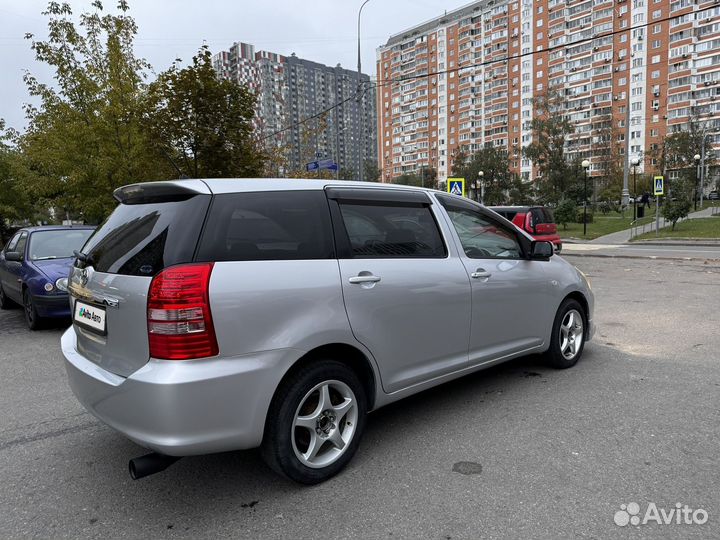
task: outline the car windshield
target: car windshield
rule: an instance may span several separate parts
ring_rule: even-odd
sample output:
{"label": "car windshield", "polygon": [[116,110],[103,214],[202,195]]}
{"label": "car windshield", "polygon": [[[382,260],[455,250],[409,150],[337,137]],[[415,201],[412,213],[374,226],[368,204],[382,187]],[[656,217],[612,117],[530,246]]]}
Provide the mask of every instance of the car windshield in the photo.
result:
{"label": "car windshield", "polygon": [[29,259],[35,261],[42,260],[66,258],[73,257],[73,251],[81,249],[93,231],[90,229],[65,229],[59,230],[38,231],[32,234],[30,238],[29,251]]}

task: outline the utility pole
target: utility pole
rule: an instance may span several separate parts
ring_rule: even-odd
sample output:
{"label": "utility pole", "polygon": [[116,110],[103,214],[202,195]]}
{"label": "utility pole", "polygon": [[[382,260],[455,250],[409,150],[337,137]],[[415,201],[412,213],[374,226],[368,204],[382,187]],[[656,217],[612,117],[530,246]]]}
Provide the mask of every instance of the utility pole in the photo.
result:
{"label": "utility pole", "polygon": [[361,135],[360,139],[359,158],[359,168],[358,172],[360,181],[363,181],[363,175],[365,148],[365,126],[364,103],[364,92],[361,94],[361,51],[360,28],[361,13],[364,7],[370,0],[364,0],[358,12],[357,23],[357,67],[358,79],[357,83],[358,105],[360,116]]}

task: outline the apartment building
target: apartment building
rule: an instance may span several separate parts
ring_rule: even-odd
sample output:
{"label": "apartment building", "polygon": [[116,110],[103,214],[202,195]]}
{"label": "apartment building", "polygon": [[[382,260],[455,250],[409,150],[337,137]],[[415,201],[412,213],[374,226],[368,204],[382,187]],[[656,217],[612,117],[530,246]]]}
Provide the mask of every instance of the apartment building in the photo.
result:
{"label": "apartment building", "polygon": [[[564,97],[564,113],[575,126],[575,135],[567,140],[567,155],[591,160],[590,174],[601,174],[601,155],[607,147],[609,133],[623,160],[640,159],[639,171],[655,171],[654,151],[667,133],[686,129],[690,118],[702,119],[712,131],[720,127],[720,69],[720,0],[703,1],[679,0],[480,0],[394,35],[377,50],[377,118],[379,163],[385,182],[403,173],[417,172],[424,167],[435,167],[442,182],[450,173],[453,161],[460,149],[470,153],[488,144],[508,149],[511,169],[529,182],[539,173],[520,151],[532,141],[533,98],[551,89]],[[720,135],[709,135],[707,145],[720,144]]]}
{"label": "apartment building", "polygon": [[345,69],[338,65],[334,67],[299,58],[295,54],[284,56],[266,51],[256,51],[252,44],[236,43],[227,51],[221,51],[213,56],[213,65],[219,76],[246,86],[256,94],[258,99],[255,122],[258,132],[269,147],[281,147],[286,149],[287,167],[277,174],[303,170],[307,162],[320,158],[333,159],[346,177],[360,178],[364,161],[377,161],[375,90],[369,76]]}

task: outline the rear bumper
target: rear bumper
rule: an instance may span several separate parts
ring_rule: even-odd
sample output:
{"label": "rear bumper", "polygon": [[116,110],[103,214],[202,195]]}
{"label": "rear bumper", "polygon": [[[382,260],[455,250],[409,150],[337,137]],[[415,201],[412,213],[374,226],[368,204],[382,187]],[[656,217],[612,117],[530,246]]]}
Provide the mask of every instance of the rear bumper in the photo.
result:
{"label": "rear bumper", "polygon": [[67,294],[54,295],[33,295],[32,298],[39,316],[44,317],[70,317],[71,314],[69,302],[69,298]]}
{"label": "rear bumper", "polygon": [[142,446],[167,455],[184,456],[258,447],[262,440],[266,415],[271,398],[286,369],[301,352],[287,349],[264,352],[242,357],[188,361],[174,361],[152,360],[127,378],[120,377],[87,360],[77,351],[75,330],[71,327],[64,334],[61,341],[70,387],[77,398],[88,411],[108,425]]}

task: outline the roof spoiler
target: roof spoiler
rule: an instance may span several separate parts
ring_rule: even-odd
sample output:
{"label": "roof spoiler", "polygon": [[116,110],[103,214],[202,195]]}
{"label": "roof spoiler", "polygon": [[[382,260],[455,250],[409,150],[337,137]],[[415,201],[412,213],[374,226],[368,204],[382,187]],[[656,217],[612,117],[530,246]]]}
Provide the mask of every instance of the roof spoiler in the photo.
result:
{"label": "roof spoiler", "polygon": [[205,194],[212,195],[211,191],[205,183],[199,180],[188,180],[186,181],[154,182],[138,183],[124,186],[117,189],[113,192],[113,197],[119,202],[126,205],[171,202],[186,200],[197,195]]}

